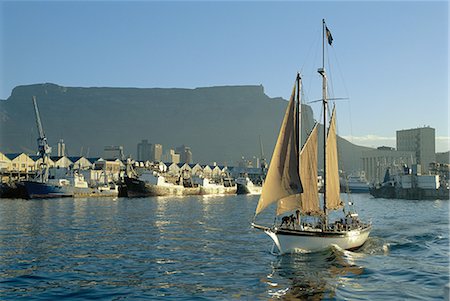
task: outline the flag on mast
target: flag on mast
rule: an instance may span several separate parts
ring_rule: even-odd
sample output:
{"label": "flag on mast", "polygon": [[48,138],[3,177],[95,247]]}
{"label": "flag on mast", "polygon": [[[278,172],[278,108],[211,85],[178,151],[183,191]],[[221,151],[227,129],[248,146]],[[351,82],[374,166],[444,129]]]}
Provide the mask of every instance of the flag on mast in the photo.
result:
{"label": "flag on mast", "polygon": [[331,45],[332,45],[333,38],[330,31],[327,26],[325,26],[327,39],[328,40],[328,44]]}

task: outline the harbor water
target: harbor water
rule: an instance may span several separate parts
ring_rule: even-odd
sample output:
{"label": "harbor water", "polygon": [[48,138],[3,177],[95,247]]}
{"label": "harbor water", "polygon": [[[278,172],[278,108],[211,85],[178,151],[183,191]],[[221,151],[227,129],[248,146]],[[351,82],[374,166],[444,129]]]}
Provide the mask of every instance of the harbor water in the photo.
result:
{"label": "harbor water", "polygon": [[[264,300],[273,299],[302,300],[445,300],[448,293],[449,271],[449,201],[418,201],[375,199],[366,193],[352,196],[362,220],[372,220],[373,229],[368,241],[361,249],[353,252],[334,248],[318,253],[276,256],[271,253],[272,243],[267,235],[250,227],[259,196],[171,197],[139,198],[95,198],[36,200],[0,199],[0,300],[83,300],[87,299],[108,300]],[[259,220],[269,225],[274,221],[271,212],[264,212]]]}

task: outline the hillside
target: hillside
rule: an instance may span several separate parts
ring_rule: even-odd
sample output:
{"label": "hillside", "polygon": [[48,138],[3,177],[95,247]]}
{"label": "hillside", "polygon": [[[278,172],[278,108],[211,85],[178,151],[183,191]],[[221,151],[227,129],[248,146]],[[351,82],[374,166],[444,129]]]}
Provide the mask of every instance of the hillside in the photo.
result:
{"label": "hillside", "polygon": [[[281,98],[271,98],[266,95],[262,86],[227,86],[189,89],[135,88],[96,88],[64,87],[49,83],[15,87],[8,99],[0,102],[0,123],[1,127],[0,148],[2,152],[15,152],[20,151],[35,152],[37,133],[31,97],[36,95],[45,132],[51,145],[55,146],[59,139],[64,139],[69,155],[79,155],[81,151],[90,156],[102,155],[103,147],[107,145],[124,145],[125,154],[136,157],[136,145],[143,139],[162,144],[164,149],[171,148],[184,144],[191,147],[195,161],[206,163],[213,162],[233,164],[243,156],[249,158],[259,155],[259,135],[261,135],[266,156],[270,158],[287,102]],[[339,139],[339,146],[345,154],[342,159],[346,169],[356,169],[359,165],[361,151],[367,148],[354,145],[344,139]],[[307,113],[302,122],[304,128],[311,128],[314,121],[311,108],[304,105],[303,110]]]}

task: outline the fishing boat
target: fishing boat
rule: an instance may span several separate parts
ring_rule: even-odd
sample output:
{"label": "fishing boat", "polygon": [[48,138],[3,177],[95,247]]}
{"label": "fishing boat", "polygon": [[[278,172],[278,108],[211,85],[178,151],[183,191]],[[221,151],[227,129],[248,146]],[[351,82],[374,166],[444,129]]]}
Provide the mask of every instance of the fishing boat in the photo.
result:
{"label": "fishing boat", "polygon": [[369,193],[369,184],[366,179],[365,174],[362,172],[358,174],[351,174],[345,178],[341,178],[340,184],[343,191],[349,190],[349,192],[354,193]]}
{"label": "fishing boat", "polygon": [[[284,117],[258,204],[256,209],[252,227],[263,231],[274,241],[273,250],[277,247],[280,254],[295,252],[314,252],[329,248],[333,245],[343,249],[357,249],[365,243],[371,230],[371,224],[362,222],[350,201],[346,207],[340,197],[337,143],[336,134],[336,110],[334,106],[327,131],[327,113],[329,97],[327,99],[327,78],[324,65],[325,57],[325,37],[331,46],[332,41],[331,34],[323,19],[323,53],[322,68],[317,69],[322,78],[322,94],[323,120],[323,145],[324,151],[323,198],[319,196],[317,185],[318,161],[318,122],[314,126],[302,146],[300,132],[301,107],[300,93],[301,89],[301,77],[298,73]],[[257,224],[256,220],[257,216],[272,204],[276,204],[276,216],[274,224],[270,227]]]}
{"label": "fishing boat", "polygon": [[222,181],[218,183],[211,180],[207,178],[195,177],[193,180],[194,186],[198,186],[200,189],[200,195],[217,195],[232,194],[236,194],[237,188],[235,184],[228,182],[224,182],[222,178]]}
{"label": "fishing boat", "polygon": [[267,165],[264,153],[262,141],[261,136],[259,136],[260,150],[260,156],[261,160],[260,167],[260,173],[258,178],[252,180],[247,173],[241,173],[239,177],[235,180],[237,187],[237,194],[243,194],[260,195],[262,191],[262,185],[266,176],[267,170]]}
{"label": "fishing boat", "polygon": [[180,179],[180,184],[173,183],[166,181],[165,177],[154,171],[146,170],[141,174],[136,176],[136,174],[124,177],[124,181],[127,188],[127,193],[128,197],[136,197],[159,196],[173,196],[196,195],[200,194],[200,186],[190,185],[193,187],[186,187],[184,184],[182,179]]}
{"label": "fishing boat", "polygon": [[97,196],[103,196],[107,197],[114,196],[118,196],[118,187],[114,183],[98,187],[89,187],[82,173],[78,170],[71,170],[62,177],[53,175],[49,176],[49,159],[51,152],[51,148],[47,141],[42,124],[38,108],[36,97],[32,98],[39,136],[37,140],[38,144],[38,153],[41,164],[40,168],[34,179],[19,182],[18,186],[23,188],[25,192],[24,196],[29,199],[44,198],[78,197]]}
{"label": "fishing boat", "polygon": [[44,132],[38,108],[36,97],[34,95],[32,99],[36,120],[37,127],[39,136],[37,140],[38,146],[38,154],[41,160],[41,166],[34,179],[19,182],[19,185],[22,185],[26,191],[27,198],[45,198],[68,197],[73,196],[73,191],[69,189],[69,184],[67,180],[61,180],[49,179],[49,157],[51,153],[51,148],[48,143]]}

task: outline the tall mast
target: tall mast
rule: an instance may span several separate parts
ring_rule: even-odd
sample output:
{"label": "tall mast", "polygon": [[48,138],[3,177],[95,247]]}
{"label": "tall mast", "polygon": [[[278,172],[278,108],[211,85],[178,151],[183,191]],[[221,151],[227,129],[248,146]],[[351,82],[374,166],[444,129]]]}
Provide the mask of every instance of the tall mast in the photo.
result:
{"label": "tall mast", "polygon": [[297,156],[298,160],[300,160],[301,142],[301,104],[300,99],[301,81],[301,77],[299,73],[297,73],[296,84],[297,82],[296,101],[297,99],[296,114],[296,123],[295,127],[297,132],[296,137],[297,150],[298,150]]}
{"label": "tall mast", "polygon": [[327,125],[326,127],[327,121],[326,115],[327,113],[327,81],[324,63],[325,61],[325,21],[323,18],[322,23],[322,47],[323,45],[322,54],[322,68],[318,68],[318,73],[323,77],[322,86],[322,91],[323,113],[323,126],[324,130],[323,141],[323,149],[324,155],[323,159],[324,177],[324,183],[323,188],[324,186],[323,199],[323,206],[325,226],[328,222],[326,202],[326,186],[327,182],[326,169],[326,140],[327,136],[326,133]]}

